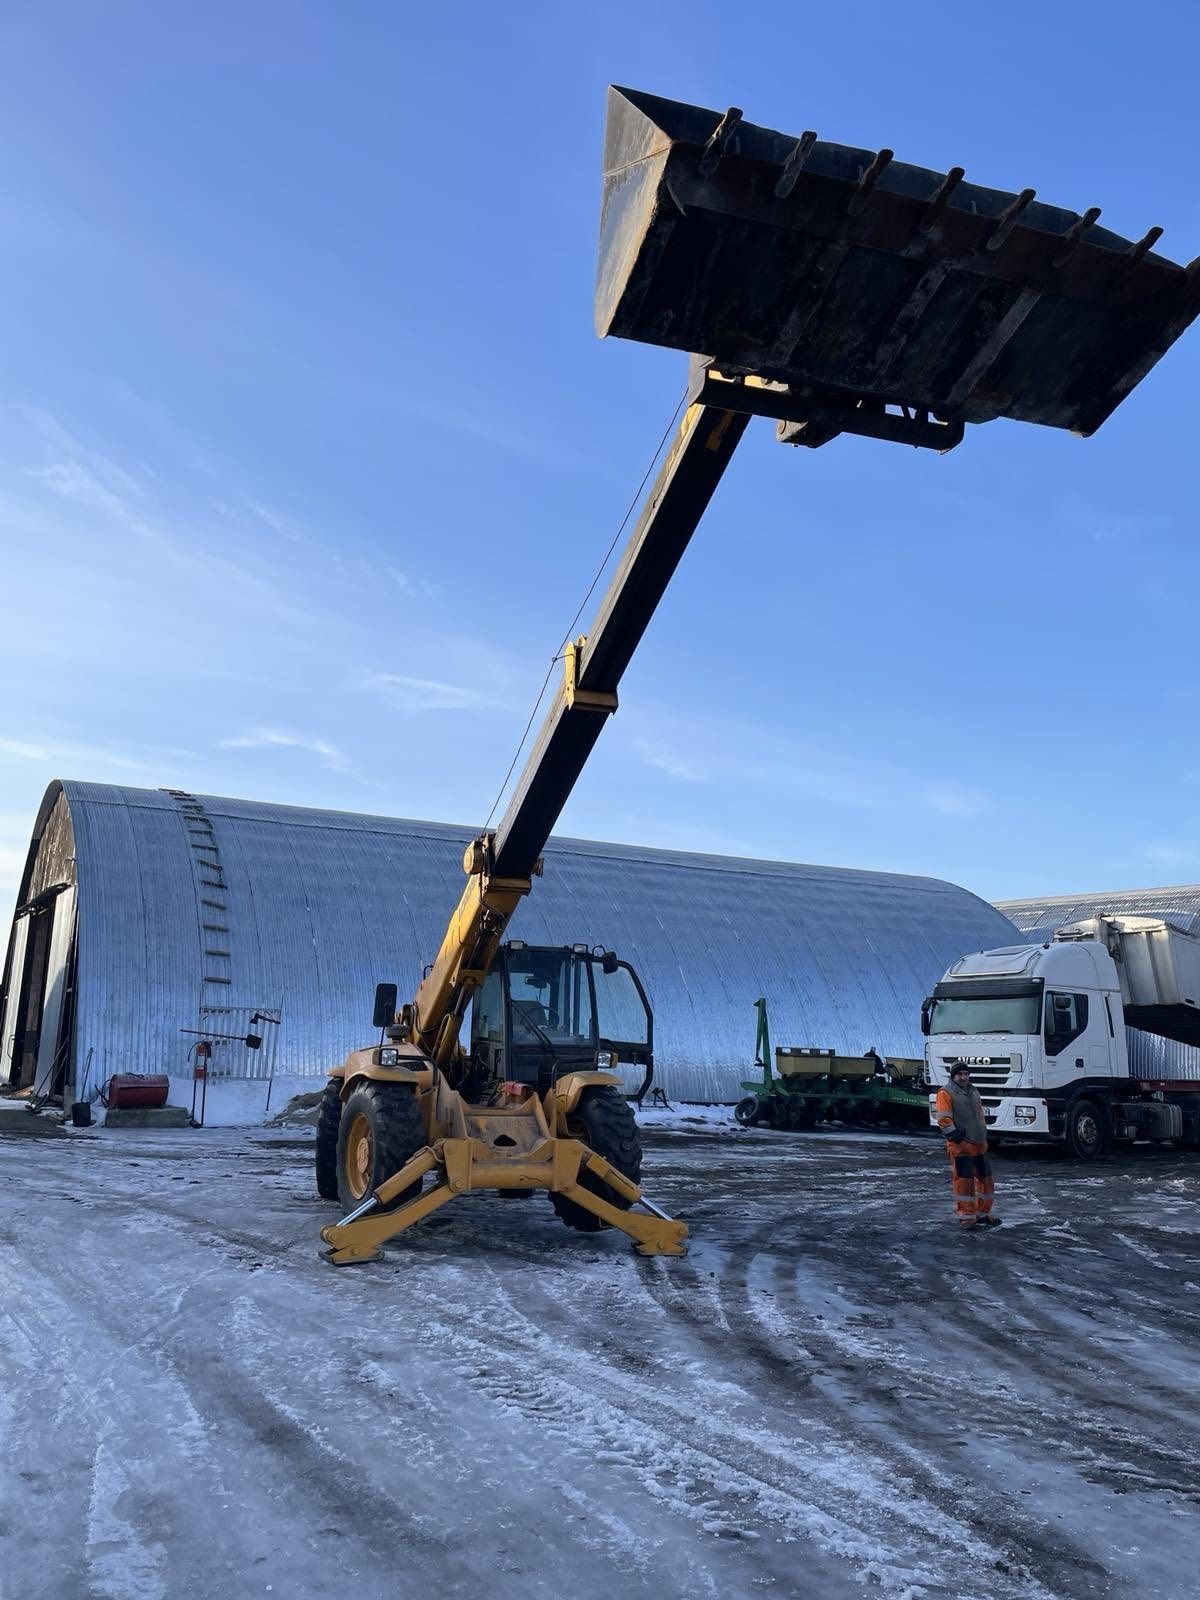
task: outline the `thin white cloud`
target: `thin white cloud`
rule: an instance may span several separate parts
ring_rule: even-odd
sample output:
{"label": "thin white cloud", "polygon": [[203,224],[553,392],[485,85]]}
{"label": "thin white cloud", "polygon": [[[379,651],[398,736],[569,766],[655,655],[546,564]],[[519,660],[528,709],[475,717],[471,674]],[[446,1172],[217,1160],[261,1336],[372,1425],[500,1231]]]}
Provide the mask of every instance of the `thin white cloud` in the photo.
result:
{"label": "thin white cloud", "polygon": [[54,417],[42,408],[27,408],[26,415],[47,454],[81,463],[121,502],[144,500],[146,492],[136,478],[103,453],[84,444],[73,435]]}
{"label": "thin white cloud", "polygon": [[50,753],[45,747],[21,741],[4,738],[0,738],[0,754],[11,756],[21,760],[44,761],[50,759]]}
{"label": "thin white cloud", "polygon": [[250,509],[258,519],[285,541],[302,546],[309,546],[312,542],[308,537],[300,532],[285,518],[270,508],[258,503],[251,503]]}
{"label": "thin white cloud", "polygon": [[[425,600],[436,598],[441,592],[437,584],[419,575],[391,564],[386,564],[383,569],[392,582],[405,594],[414,595]],[[362,560],[359,565],[364,576],[374,585],[376,568],[370,563]]]}
{"label": "thin white cloud", "polygon": [[29,469],[28,475],[41,483],[60,498],[100,510],[124,520],[128,515],[125,506],[118,496],[102,484],[97,477],[78,461],[65,460],[40,468]]}
{"label": "thin white cloud", "polygon": [[989,804],[988,797],[980,791],[950,783],[933,784],[925,790],[925,797],[929,806],[939,814],[956,817],[972,817],[987,809]]}
{"label": "thin white cloud", "polygon": [[260,728],[236,737],[221,741],[221,747],[228,749],[257,749],[280,748],[300,750],[320,757],[326,766],[335,771],[348,773],[351,769],[351,763],[344,753],[327,741],[316,736],[300,735],[277,729]]}
{"label": "thin white cloud", "polygon": [[405,675],[380,672],[363,673],[353,680],[351,687],[363,691],[379,693],[399,710],[413,713],[470,710],[494,707],[500,704],[496,699],[472,687]]}
{"label": "thin white cloud", "polygon": [[1171,517],[1147,511],[1126,512],[1094,504],[1077,495],[1070,495],[1063,500],[1063,512],[1069,524],[1080,532],[1088,534],[1093,541],[1101,543],[1138,543],[1170,530],[1173,525]]}
{"label": "thin white cloud", "polygon": [[[989,810],[993,802],[985,792],[951,780],[930,779],[884,757],[837,750],[811,741],[791,739],[755,724],[731,719],[695,719],[681,727],[679,716],[673,716],[669,726],[646,718],[638,719],[650,731],[633,737],[632,750],[646,764],[680,782],[725,784],[747,789],[760,784],[776,792],[790,791],[832,804],[867,810],[926,810],[945,817],[968,818]],[[704,751],[720,751],[720,761],[705,762]]]}
{"label": "thin white cloud", "polygon": [[189,753],[176,750],[147,751],[159,758],[153,761],[121,753],[105,746],[67,740],[56,740],[39,743],[0,737],[0,757],[49,765],[65,773],[70,767],[90,773],[96,769],[143,773],[161,768],[164,758],[174,759]]}
{"label": "thin white cloud", "polygon": [[679,756],[648,739],[638,737],[634,742],[634,749],[646,764],[679,781],[690,783],[704,783],[709,781],[710,774],[693,761]]}

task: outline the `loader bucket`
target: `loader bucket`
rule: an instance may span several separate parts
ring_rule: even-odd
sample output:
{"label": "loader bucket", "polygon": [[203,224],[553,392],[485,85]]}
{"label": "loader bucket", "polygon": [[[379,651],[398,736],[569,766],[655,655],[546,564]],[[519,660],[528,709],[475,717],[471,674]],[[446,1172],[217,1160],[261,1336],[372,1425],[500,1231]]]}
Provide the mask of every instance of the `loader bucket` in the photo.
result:
{"label": "loader bucket", "polygon": [[1200,311],[1200,260],[1186,270],[1150,249],[1162,230],[1155,228],[1135,243],[1096,225],[1097,209],[1078,214],[1036,201],[1031,189],[1012,194],[966,182],[959,167],[943,173],[893,160],[890,154],[782,134],[718,112],[614,87],[608,99],[596,331],[706,356],[723,371],[773,380],[818,397],[908,407],[954,424],[1006,417],[1091,434],[1134,387]]}

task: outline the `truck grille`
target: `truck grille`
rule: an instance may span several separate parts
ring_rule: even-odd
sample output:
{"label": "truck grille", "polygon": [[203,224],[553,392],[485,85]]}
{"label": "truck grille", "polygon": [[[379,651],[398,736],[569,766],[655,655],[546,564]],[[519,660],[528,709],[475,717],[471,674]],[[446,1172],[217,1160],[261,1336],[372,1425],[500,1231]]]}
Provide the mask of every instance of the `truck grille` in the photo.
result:
{"label": "truck grille", "polygon": [[[988,1063],[969,1063],[972,1083],[982,1092],[1007,1086],[1011,1073],[1011,1058],[992,1057]],[[958,1058],[944,1058],[943,1065],[948,1074]]]}

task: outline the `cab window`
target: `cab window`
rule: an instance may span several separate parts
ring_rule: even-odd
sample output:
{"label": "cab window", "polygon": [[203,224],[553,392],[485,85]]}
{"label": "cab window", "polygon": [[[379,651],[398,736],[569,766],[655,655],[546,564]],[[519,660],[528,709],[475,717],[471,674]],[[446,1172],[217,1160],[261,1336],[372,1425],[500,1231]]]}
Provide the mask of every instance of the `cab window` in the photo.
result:
{"label": "cab window", "polygon": [[1045,1047],[1048,1055],[1057,1055],[1081,1034],[1086,1029],[1088,1018],[1088,998],[1086,994],[1068,993],[1049,991],[1045,999]]}
{"label": "cab window", "polygon": [[502,974],[497,966],[491,970],[473,1000],[472,1038],[499,1044],[503,1042],[503,1017],[504,999]]}

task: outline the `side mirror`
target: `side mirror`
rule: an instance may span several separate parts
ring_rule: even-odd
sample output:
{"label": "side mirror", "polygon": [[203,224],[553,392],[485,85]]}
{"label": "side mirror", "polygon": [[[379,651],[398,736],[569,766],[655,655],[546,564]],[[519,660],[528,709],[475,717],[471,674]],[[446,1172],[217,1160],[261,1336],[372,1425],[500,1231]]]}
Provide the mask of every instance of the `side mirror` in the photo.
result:
{"label": "side mirror", "polygon": [[382,983],[376,986],[373,1015],[373,1027],[381,1030],[394,1022],[397,1007],[398,989],[396,983]]}
{"label": "side mirror", "polygon": [[620,963],[614,950],[606,950],[603,954],[601,960],[602,971],[607,975],[613,975],[618,971]]}
{"label": "side mirror", "polygon": [[930,1036],[931,1016],[934,1001],[932,996],[924,998],[921,1008],[921,1031],[924,1036]]}
{"label": "side mirror", "polygon": [[261,1036],[253,1033],[248,1033],[244,1039],[245,1047],[251,1050],[257,1050],[261,1048],[263,1041]]}

